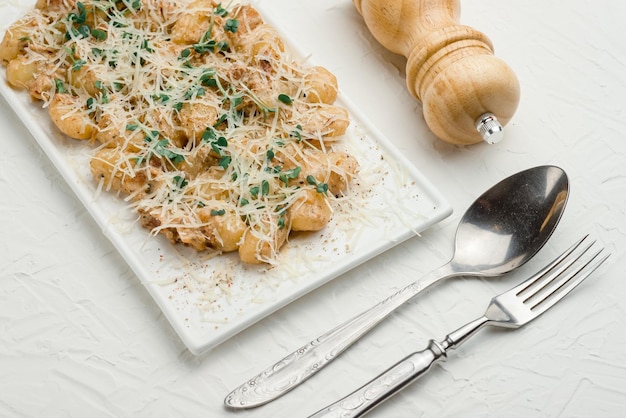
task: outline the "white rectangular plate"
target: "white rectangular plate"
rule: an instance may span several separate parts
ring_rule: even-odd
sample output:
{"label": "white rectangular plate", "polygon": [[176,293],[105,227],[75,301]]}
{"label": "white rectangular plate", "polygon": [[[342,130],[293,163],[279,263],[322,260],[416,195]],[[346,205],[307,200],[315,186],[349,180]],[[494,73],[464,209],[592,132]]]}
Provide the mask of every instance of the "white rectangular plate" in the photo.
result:
{"label": "white rectangular plate", "polygon": [[[147,230],[140,227],[136,216],[122,199],[107,193],[98,193],[89,171],[89,163],[92,147],[89,143],[69,139],[60,134],[39,103],[32,103],[27,92],[11,90],[2,71],[0,92],[11,106],[96,221],[148,290],[188,349],[196,355],[206,351],[287,304],[356,266],[424,230],[451,214],[450,206],[431,183],[402,156],[358,111],[346,98],[340,97],[337,104],[350,110],[352,122],[345,139],[345,148],[358,159],[361,167],[360,182],[353,192],[360,196],[351,211],[337,211],[330,224],[321,232],[293,237],[281,253],[281,263],[274,267],[241,265],[236,254],[211,256],[171,244],[162,237],[150,236]],[[6,27],[24,12],[24,6],[3,6],[0,25]]]}

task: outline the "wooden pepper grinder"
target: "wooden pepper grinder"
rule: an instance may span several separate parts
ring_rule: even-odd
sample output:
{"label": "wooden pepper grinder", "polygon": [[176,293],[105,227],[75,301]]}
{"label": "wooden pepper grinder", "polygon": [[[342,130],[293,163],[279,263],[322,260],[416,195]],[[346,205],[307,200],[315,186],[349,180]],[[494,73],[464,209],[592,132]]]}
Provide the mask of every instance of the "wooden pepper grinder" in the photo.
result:
{"label": "wooden pepper grinder", "polygon": [[490,40],[482,33],[472,28],[459,24],[460,5],[458,0],[352,0],[373,36],[387,49],[407,58],[406,72],[408,88],[412,95],[422,102],[424,117],[431,131],[440,138],[450,143],[467,145],[481,142],[496,143],[503,138],[503,128],[513,116],[519,101],[519,83],[515,74],[507,64],[493,55],[493,47]]}

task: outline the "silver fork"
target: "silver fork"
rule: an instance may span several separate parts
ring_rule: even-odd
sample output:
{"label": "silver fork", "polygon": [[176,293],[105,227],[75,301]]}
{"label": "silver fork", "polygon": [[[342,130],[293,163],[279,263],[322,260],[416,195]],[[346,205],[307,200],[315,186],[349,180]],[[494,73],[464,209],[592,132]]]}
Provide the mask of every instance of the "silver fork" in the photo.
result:
{"label": "silver fork", "polygon": [[536,318],[554,305],[584,280],[604,262],[611,255],[604,252],[604,248],[599,249],[591,256],[583,257],[596,242],[588,243],[588,236],[585,236],[544,268],[521,284],[492,299],[484,315],[449,334],[441,341],[430,340],[428,346],[425,350],[411,354],[368,383],[347,396],[312,415],[310,418],[329,417],[357,417],[363,415],[426,373],[435,362],[446,359],[448,350],[455,349],[482,328],[487,325],[509,328],[519,328]]}

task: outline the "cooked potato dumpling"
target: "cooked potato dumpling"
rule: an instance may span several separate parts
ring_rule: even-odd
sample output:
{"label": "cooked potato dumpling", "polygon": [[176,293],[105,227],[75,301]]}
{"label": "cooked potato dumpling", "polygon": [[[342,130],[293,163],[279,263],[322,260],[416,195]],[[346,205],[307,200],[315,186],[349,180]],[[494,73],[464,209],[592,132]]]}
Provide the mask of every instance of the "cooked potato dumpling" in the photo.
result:
{"label": "cooked potato dumpling", "polygon": [[6,79],[13,88],[26,90],[32,99],[40,101],[59,132],[94,148],[89,167],[99,191],[117,193],[138,212],[141,225],[168,238],[172,243],[185,245],[199,251],[236,252],[243,263],[277,263],[282,249],[292,232],[323,230],[332,218],[334,205],[350,191],[350,184],[358,173],[358,161],[338,148],[350,122],[348,112],[335,104],[338,90],[337,79],[327,69],[294,60],[276,29],[265,23],[254,6],[214,0],[149,0],[135,1],[67,0],[38,0],[34,9],[7,30],[0,44],[0,60],[6,69]]}

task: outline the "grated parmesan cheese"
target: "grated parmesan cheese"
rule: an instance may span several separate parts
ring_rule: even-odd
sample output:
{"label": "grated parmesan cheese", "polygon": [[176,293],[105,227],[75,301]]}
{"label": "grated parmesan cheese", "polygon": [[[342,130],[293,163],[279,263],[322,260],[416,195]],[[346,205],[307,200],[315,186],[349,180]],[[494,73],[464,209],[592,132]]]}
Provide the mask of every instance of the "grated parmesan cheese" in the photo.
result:
{"label": "grated parmesan cheese", "polygon": [[99,190],[123,193],[153,234],[165,234],[172,242],[186,244],[197,250],[239,251],[240,258],[247,263],[276,263],[278,252],[293,230],[319,230],[328,223],[335,201],[350,193],[350,184],[359,172],[356,158],[333,149],[349,125],[348,111],[333,104],[337,93],[336,78],[322,67],[309,68],[293,59],[286,51],[281,39],[251,6],[234,2],[227,6],[208,0],[39,0],[37,7],[10,28],[0,46],[0,58],[7,67],[8,80],[17,88],[28,88],[32,97],[42,101],[59,130],[71,137],[94,141],[94,155],[90,166]]}

